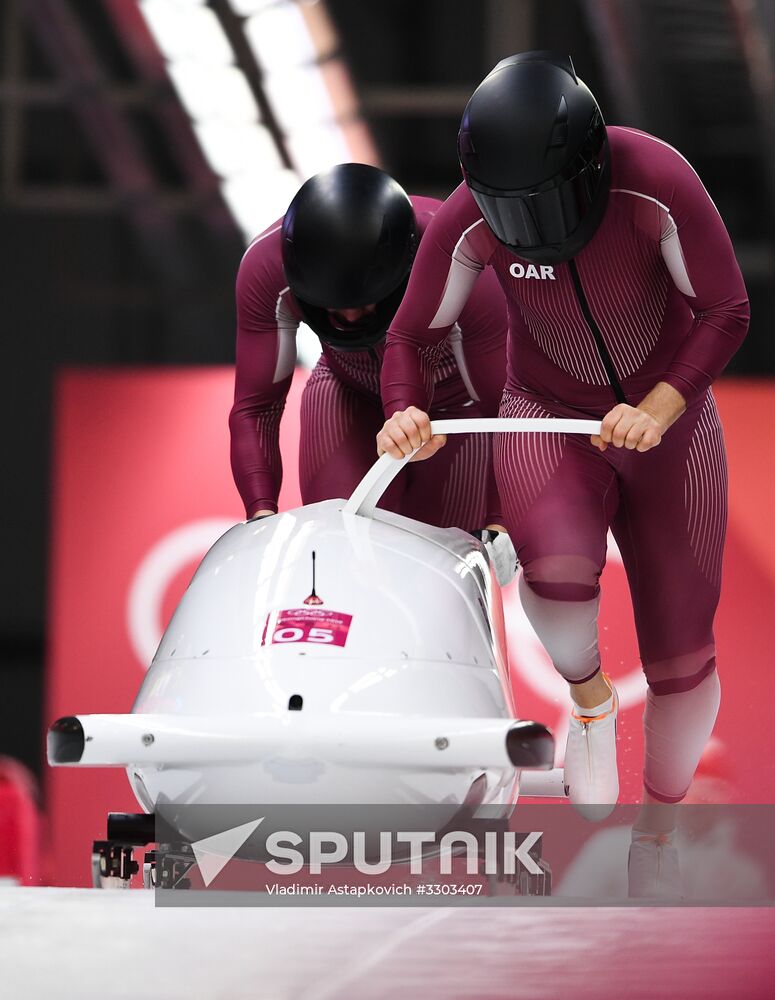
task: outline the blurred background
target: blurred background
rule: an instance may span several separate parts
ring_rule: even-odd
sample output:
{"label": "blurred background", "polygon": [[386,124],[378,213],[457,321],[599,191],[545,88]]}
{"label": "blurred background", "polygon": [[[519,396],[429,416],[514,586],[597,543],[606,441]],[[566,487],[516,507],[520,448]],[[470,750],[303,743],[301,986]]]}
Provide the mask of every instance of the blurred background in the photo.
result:
{"label": "blurred background", "polygon": [[[542,47],[571,52],[578,73],[597,95],[608,123],[636,126],[672,142],[697,168],[731,233],[752,300],[752,330],[729,373],[760,378],[775,374],[775,37],[775,3],[764,0],[235,0],[4,0],[0,8],[0,299],[3,309],[3,484],[0,517],[4,562],[0,598],[0,753],[22,762],[35,776],[42,773],[47,616],[55,500],[52,490],[56,435],[55,383],[62,368],[228,366],[234,361],[233,284],[239,259],[250,239],[281,216],[302,179],[335,163],[351,159],[383,166],[411,193],[446,197],[461,180],[454,146],[461,113],[472,90],[499,59],[516,51]],[[77,459],[85,477],[107,475],[121,457],[108,442],[98,450],[84,443]],[[111,395],[96,391],[90,411],[87,386],[86,416],[97,425],[110,416]],[[314,338],[301,343],[302,361],[314,362]],[[93,615],[74,595],[72,615]],[[116,531],[132,511],[114,510]],[[107,683],[113,664],[103,663]]]}

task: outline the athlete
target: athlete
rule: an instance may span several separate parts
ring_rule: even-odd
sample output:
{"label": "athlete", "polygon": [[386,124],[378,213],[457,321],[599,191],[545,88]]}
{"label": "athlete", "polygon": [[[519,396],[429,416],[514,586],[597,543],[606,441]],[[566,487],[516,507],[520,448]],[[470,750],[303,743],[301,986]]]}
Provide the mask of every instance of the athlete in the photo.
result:
{"label": "athlete", "polygon": [[[305,321],[319,337],[323,352],[304,389],[301,407],[300,484],[303,503],[348,496],[374,461],[374,438],[383,421],[379,385],[386,332],[404,293],[417,246],[441,201],[410,196],[385,172],[364,164],[342,164],[309,179],[298,191],[285,215],[250,244],[237,275],[237,332],[235,401],[230,415],[232,471],[249,519],[276,513],[282,473],[278,428],[295,366],[295,338],[299,323]],[[421,355],[429,381],[431,415],[446,417],[496,415],[505,375],[506,304],[495,275],[486,273],[474,286],[470,300],[440,341]],[[449,442],[442,467],[413,466],[387,491],[383,505],[428,523],[474,531],[490,526],[484,541],[504,581],[514,574],[513,548],[505,535],[498,538],[499,517],[490,443],[478,435]]]}
{"label": "athlete", "polygon": [[465,180],[435,215],[415,264],[406,296],[392,326],[381,380],[386,420],[377,447],[397,456],[427,441],[419,458],[444,444],[430,439],[426,410],[429,382],[420,360],[454,323],[478,274],[488,265],[495,271],[509,301],[507,378],[499,415],[506,417],[586,417],[603,419],[600,436],[499,435],[495,444],[495,467],[505,521],[523,568],[519,589],[526,613],[561,675],[569,682],[572,704],[564,778],[572,803],[606,814],[617,800],[616,692],[601,668],[597,630],[600,584],[609,527],[621,549],[631,591],[642,663],[646,677],[644,796],[630,851],[630,891],[641,896],[656,872],[678,871],[671,835],[675,806],[685,795],[716,718],[720,694],[713,633],[725,533],[727,476],[722,432],[710,387],[746,336],[749,314],[746,292],[727,232],[714,205],[690,164],[669,144],[633,128],[605,127],[597,102],[565,57],[531,51],[502,60],[475,91],[465,111],[459,135],[459,155]]}

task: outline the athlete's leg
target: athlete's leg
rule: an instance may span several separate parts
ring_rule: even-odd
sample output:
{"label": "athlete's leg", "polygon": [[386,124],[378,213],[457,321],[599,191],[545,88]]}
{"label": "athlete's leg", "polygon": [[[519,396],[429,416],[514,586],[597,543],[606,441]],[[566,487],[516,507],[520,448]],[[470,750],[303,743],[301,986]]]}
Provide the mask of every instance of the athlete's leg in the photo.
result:
{"label": "athlete's leg", "polygon": [[[380,406],[343,384],[321,358],[309,378],[302,395],[300,423],[299,471],[302,500],[305,504],[333,498],[347,498],[377,458],[375,438],[383,422]],[[392,483],[390,494],[396,501],[400,498],[402,483]]]}
{"label": "athlete's leg", "polygon": [[[644,716],[645,740],[644,782],[648,800],[675,804],[685,796],[717,716],[720,692],[716,669],[713,621],[719,598],[722,556],[726,522],[726,493],[727,479],[723,437],[712,394],[689,409],[666,434],[659,446],[644,454],[632,452],[623,457],[620,472],[622,502],[613,526],[630,582],[641,657],[649,688]],[[671,810],[663,811],[662,825],[669,825]]]}
{"label": "athlete's leg", "polygon": [[[617,696],[601,673],[598,646],[599,577],[605,563],[607,531],[618,501],[617,477],[605,455],[580,436],[526,435],[496,435],[495,465],[506,524],[512,533],[523,572],[519,587],[524,610],[557,669],[570,683],[574,707],[570,718],[564,765],[565,782],[572,803],[591,819],[603,818],[617,801],[619,786],[616,759]],[[523,398],[505,395],[501,416],[553,416],[537,404]]]}
{"label": "athlete's leg", "polygon": [[[516,547],[523,573],[519,588],[524,610],[560,674],[576,686],[594,679],[600,668],[597,634],[599,599],[599,578],[605,562],[607,529],[618,503],[616,476],[605,456],[584,438],[543,434],[507,434],[495,436],[495,468],[506,524]],[[554,416],[536,402],[510,394],[503,397],[501,417]]]}
{"label": "athlete's leg", "polygon": [[[303,503],[311,503],[330,498],[348,497],[376,459],[376,435],[384,421],[380,406],[342,383],[321,358],[306,384],[301,404],[300,481]],[[492,499],[488,484],[494,486],[491,439],[483,435],[450,435],[445,448],[430,460],[410,465],[390,486],[380,501],[380,507],[442,527],[457,526],[469,531],[486,525]],[[479,415],[472,407],[460,412],[446,411],[444,417]]]}

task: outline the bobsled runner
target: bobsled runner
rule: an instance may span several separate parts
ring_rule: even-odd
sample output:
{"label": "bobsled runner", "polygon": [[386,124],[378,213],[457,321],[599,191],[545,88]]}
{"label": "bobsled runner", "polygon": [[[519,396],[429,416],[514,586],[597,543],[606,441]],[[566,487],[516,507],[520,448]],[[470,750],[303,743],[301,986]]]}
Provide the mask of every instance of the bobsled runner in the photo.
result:
{"label": "bobsled runner", "polygon": [[[48,732],[48,760],[52,766],[125,768],[142,814],[110,814],[107,840],[94,843],[94,885],[127,885],[137,869],[132,848],[156,842],[153,817],[158,808],[210,804],[433,804],[435,826],[451,822],[460,808],[512,807],[531,772],[548,772],[549,783],[531,782],[531,796],[557,786],[552,735],[541,723],[518,719],[511,690],[500,591],[481,542],[462,530],[437,528],[378,508],[379,497],[408,461],[381,456],[348,500],[329,500],[233,526],[206,553],[172,617],[129,714],[67,716],[56,721]],[[586,420],[472,420],[433,422],[433,433],[529,432],[597,433],[601,424]],[[166,859],[157,851],[148,855],[145,884],[174,884],[193,861],[169,848]],[[186,838],[202,836],[182,819]]]}

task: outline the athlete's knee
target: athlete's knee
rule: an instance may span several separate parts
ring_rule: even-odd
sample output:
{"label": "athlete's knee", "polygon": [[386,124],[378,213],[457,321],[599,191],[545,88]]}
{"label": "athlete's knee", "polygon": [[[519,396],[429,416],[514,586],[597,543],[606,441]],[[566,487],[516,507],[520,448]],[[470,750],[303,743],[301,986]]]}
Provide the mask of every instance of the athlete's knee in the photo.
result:
{"label": "athlete's knee", "polygon": [[678,694],[692,690],[698,686],[716,670],[716,655],[715,644],[711,642],[694,651],[660,659],[656,661],[648,661],[643,657],[643,667],[650,692],[657,696]]}
{"label": "athlete's knee", "polygon": [[523,575],[520,579],[519,590],[523,610],[550,657],[556,670],[569,682],[579,684],[591,679],[600,668],[597,634],[597,624],[599,601],[595,596],[590,600],[556,600],[543,598],[531,588]]}
{"label": "athlete's knee", "polygon": [[549,600],[578,602],[589,601],[598,597],[600,592],[599,581],[602,568],[596,561],[584,556],[576,555],[549,555],[521,561],[525,582],[535,594]]}

